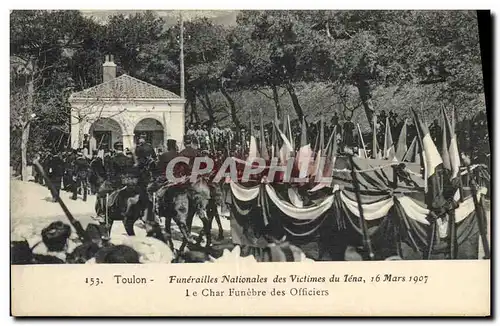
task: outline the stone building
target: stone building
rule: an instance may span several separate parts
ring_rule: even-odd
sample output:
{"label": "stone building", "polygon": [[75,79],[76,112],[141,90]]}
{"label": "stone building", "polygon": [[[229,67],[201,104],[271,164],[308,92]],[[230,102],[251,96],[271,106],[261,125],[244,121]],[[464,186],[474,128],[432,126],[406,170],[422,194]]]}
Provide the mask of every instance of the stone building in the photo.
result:
{"label": "stone building", "polygon": [[185,100],[173,93],[125,74],[116,77],[117,66],[113,61],[113,56],[107,56],[103,66],[103,82],[93,87],[71,94],[69,101],[71,105],[71,140],[73,149],[82,147],[86,133],[89,137],[91,149],[102,148],[112,148],[116,142],[122,142],[125,148],[133,149],[140,134],[145,133],[148,141],[156,148],[165,146],[167,138],[176,139],[179,145],[183,141],[185,114]]}

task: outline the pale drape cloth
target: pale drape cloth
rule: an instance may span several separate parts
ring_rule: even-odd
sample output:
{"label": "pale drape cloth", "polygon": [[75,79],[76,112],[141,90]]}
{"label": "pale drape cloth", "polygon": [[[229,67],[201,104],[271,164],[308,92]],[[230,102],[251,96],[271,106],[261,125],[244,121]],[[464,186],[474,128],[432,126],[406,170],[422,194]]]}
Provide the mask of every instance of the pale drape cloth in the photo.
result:
{"label": "pale drape cloth", "polygon": [[[266,184],[265,189],[269,198],[278,209],[289,217],[299,220],[315,220],[329,210],[333,204],[335,199],[335,195],[331,195],[327,197],[320,203],[309,207],[298,207],[296,202],[293,204],[280,199],[272,185]],[[407,216],[416,221],[423,224],[429,225],[429,221],[425,218],[429,215],[429,210],[421,205],[410,197],[406,196],[396,197]],[[394,203],[394,197],[387,197],[389,198],[372,203],[362,205],[365,220],[374,220],[386,217]],[[246,202],[256,199],[259,195],[260,185],[249,188],[244,187],[231,181],[230,184],[231,190],[236,199]],[[472,196],[464,200],[455,211],[455,220],[457,224],[474,212],[474,204]],[[340,191],[340,197],[346,208],[354,215],[359,217],[359,211],[357,201],[351,199],[343,193],[338,187],[335,191]],[[478,201],[481,195],[487,192],[486,188],[482,188],[478,190]]]}

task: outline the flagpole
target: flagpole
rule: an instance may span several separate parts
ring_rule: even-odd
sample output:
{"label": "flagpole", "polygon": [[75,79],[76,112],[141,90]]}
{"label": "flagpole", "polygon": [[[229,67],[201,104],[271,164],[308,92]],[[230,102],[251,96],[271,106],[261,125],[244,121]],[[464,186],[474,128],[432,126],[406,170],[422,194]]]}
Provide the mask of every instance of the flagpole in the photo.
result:
{"label": "flagpole", "polygon": [[180,95],[183,100],[185,97],[185,81],[184,62],[184,37],[183,32],[184,28],[183,21],[182,10],[179,15],[180,15]]}
{"label": "flagpole", "polygon": [[472,177],[471,173],[470,164],[465,163],[466,167],[467,167],[468,175],[471,175],[470,180],[470,186],[473,198],[474,206],[479,229],[480,236],[481,238],[484,251],[484,255],[483,259],[490,259],[490,250],[487,238],[486,231],[486,222],[482,213],[483,213],[477,198],[477,191],[475,179]]}
{"label": "flagpole", "polygon": [[359,123],[357,123],[358,133],[361,140],[362,147],[363,147],[364,155],[365,159],[367,157],[366,152],[366,148],[362,133],[360,127]]}

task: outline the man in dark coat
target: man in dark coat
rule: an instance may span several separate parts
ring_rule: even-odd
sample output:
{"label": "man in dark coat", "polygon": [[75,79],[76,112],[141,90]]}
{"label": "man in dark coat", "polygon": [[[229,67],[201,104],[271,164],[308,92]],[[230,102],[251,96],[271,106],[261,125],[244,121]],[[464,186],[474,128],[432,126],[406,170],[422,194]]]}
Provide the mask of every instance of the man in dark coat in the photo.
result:
{"label": "man in dark coat", "polygon": [[55,203],[60,195],[60,193],[62,178],[64,174],[64,162],[61,154],[55,153],[52,156],[52,157],[48,163],[48,175],[50,180],[54,187],[56,192],[51,194]]}
{"label": "man in dark coat", "polygon": [[135,150],[135,154],[137,161],[138,166],[140,169],[145,168],[146,168],[149,163],[151,159],[156,159],[156,154],[152,145],[146,142],[146,136],[145,134],[141,134],[139,138],[139,140]]}
{"label": "man in dark coat", "polygon": [[74,163],[76,159],[77,150],[71,150],[73,151],[69,152],[66,158],[65,162],[65,166],[64,189],[69,191],[73,191],[75,181],[74,180],[75,173],[74,172]]}
{"label": "man in dark coat", "polygon": [[98,156],[98,151],[94,150],[92,154],[93,156],[90,164],[91,174],[89,180],[90,185],[92,194],[96,194],[99,188],[106,176],[105,173],[104,164],[102,158]]}
{"label": "man in dark coat", "polygon": [[133,166],[134,163],[132,159],[123,154],[123,146],[121,142],[117,142],[114,146],[115,154],[111,156],[111,151],[105,154],[103,162],[106,177],[104,182],[100,186],[96,198],[96,204],[95,208],[98,216],[104,217],[105,213],[105,202],[106,194],[109,194],[123,186],[123,182],[122,177],[129,166]]}
{"label": "man in dark coat", "polygon": [[161,176],[165,177],[166,169],[168,165],[174,158],[178,156],[177,145],[175,140],[173,139],[168,139],[167,142],[167,151],[161,154],[159,158],[158,167],[157,165],[158,170],[157,173]]}
{"label": "man in dark coat", "polygon": [[146,142],[146,134],[141,134],[139,138],[138,145],[136,146],[135,153],[137,163],[136,164],[139,171],[138,189],[139,191],[139,205],[147,210],[147,215],[146,219],[149,220],[152,218],[152,203],[149,199],[147,191],[148,184],[150,181],[150,167],[152,162],[157,158],[156,154],[152,145]]}
{"label": "man in dark coat", "polygon": [[90,167],[88,161],[85,157],[81,151],[80,151],[74,163],[74,172],[76,176],[75,184],[73,186],[73,194],[71,199],[76,201],[77,197],[78,188],[81,187],[83,191],[83,201],[87,201],[88,181],[89,169]]}

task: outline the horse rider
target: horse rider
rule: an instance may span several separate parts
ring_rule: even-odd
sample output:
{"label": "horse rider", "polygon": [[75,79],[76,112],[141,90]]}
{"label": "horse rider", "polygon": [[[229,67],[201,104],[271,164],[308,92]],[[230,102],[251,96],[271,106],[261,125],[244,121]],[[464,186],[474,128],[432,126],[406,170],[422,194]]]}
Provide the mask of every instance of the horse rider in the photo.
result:
{"label": "horse rider", "polygon": [[87,183],[89,171],[90,166],[82,151],[79,151],[76,159],[74,163],[74,171],[76,175],[76,179],[73,185],[73,194],[71,198],[73,200],[77,200],[77,195],[78,189],[81,185],[83,192],[83,201],[86,201],[87,199],[88,183]]}
{"label": "horse rider", "polygon": [[146,134],[142,133],[139,137],[138,144],[135,149],[136,165],[139,171],[138,184],[139,196],[139,200],[138,204],[143,208],[146,209],[146,220],[152,220],[152,209],[153,211],[152,203],[149,199],[148,193],[147,191],[148,185],[151,179],[150,175],[151,171],[151,167],[157,157],[153,147],[146,140]]}
{"label": "horse rider", "polygon": [[179,155],[176,140],[174,139],[168,139],[167,142],[167,151],[163,153],[159,156],[159,159],[157,169],[157,173],[160,180],[164,182],[166,179],[166,170],[168,165],[173,159]]}
{"label": "horse rider", "polygon": [[106,194],[109,194],[116,190],[121,188],[124,184],[123,179],[124,173],[129,167],[134,165],[133,159],[130,158],[123,154],[123,144],[120,142],[114,143],[115,155],[112,157],[110,152],[106,153],[103,161],[106,175],[106,179],[99,188],[96,198],[96,211],[99,218],[104,218],[106,204],[105,202]]}

